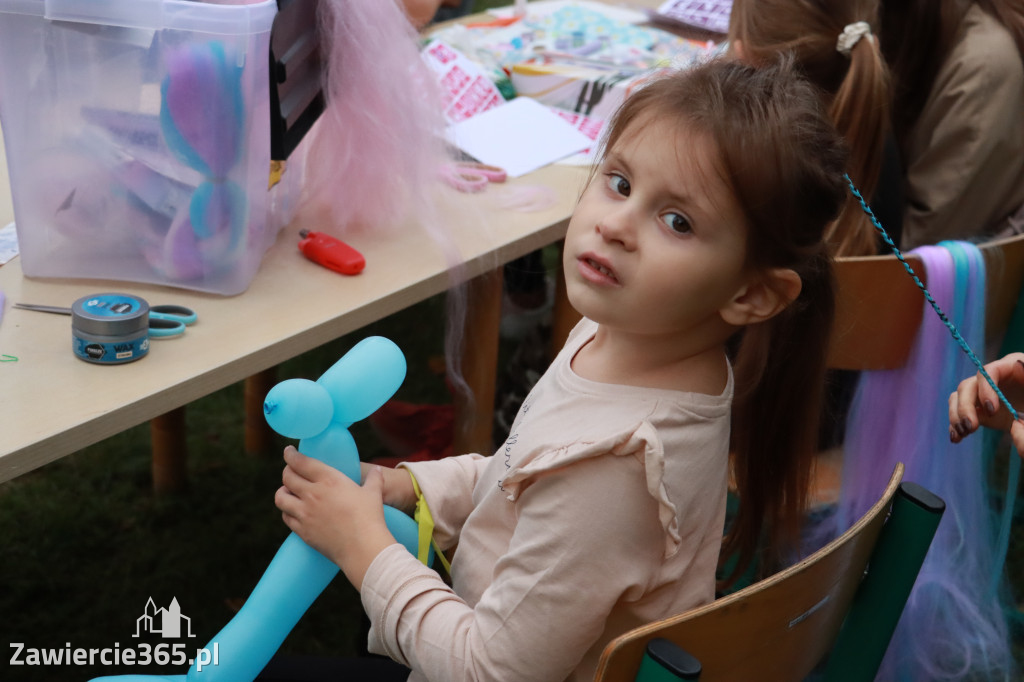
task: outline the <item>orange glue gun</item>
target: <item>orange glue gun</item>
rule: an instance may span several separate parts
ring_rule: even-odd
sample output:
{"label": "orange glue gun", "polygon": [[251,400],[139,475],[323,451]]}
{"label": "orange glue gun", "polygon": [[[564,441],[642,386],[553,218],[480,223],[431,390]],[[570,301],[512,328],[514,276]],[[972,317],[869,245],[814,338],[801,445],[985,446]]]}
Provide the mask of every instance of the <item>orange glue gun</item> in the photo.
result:
{"label": "orange glue gun", "polygon": [[331,270],[347,275],[355,275],[361,272],[365,266],[365,259],[363,255],[341,240],[322,232],[313,232],[302,229],[299,233],[301,240],[298,245],[299,250],[309,259]]}

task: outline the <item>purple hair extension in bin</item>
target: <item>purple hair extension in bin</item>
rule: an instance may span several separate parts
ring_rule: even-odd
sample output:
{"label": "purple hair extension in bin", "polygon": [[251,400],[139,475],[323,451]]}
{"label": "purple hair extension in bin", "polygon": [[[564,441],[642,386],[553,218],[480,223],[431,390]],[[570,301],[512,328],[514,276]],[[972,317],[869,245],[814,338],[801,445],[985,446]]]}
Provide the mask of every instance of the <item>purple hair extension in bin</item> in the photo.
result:
{"label": "purple hair extension in bin", "polygon": [[164,260],[177,264],[177,270],[209,272],[231,266],[235,257],[244,251],[248,217],[248,201],[243,189],[227,177],[238,162],[242,146],[246,115],[241,86],[242,67],[238,66],[223,42],[211,41],[205,43],[188,44],[169,51],[166,60],[167,74],[162,82],[160,124],[167,147],[179,161],[199,172],[204,179],[193,192],[187,214],[176,217],[165,247]]}

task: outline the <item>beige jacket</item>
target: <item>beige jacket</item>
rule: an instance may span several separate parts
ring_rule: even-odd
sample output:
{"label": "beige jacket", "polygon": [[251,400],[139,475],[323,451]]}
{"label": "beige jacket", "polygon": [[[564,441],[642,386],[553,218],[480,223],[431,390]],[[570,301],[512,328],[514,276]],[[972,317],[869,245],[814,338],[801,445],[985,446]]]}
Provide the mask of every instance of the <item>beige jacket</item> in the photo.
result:
{"label": "beige jacket", "polygon": [[493,457],[468,455],[406,465],[416,476],[437,522],[436,537],[444,548],[458,543],[452,566],[453,590],[397,544],[375,558],[362,584],[362,602],[371,620],[370,651],[388,655],[416,670],[410,679],[452,682],[468,681],[591,680],[601,651],[610,639],[632,627],[711,601],[725,514],[732,376],[722,396],[712,396],[603,384],[582,379],[571,370],[568,360],[592,337],[597,325],[584,319],[524,403],[506,442]]}
{"label": "beige jacket", "polygon": [[907,141],[904,160],[907,178],[905,191],[907,206],[904,216],[902,248],[910,248],[947,239],[960,239],[991,235],[1005,227],[1006,218],[1024,203],[1024,66],[1009,31],[974,4],[963,19],[956,44],[940,70],[931,93]]}

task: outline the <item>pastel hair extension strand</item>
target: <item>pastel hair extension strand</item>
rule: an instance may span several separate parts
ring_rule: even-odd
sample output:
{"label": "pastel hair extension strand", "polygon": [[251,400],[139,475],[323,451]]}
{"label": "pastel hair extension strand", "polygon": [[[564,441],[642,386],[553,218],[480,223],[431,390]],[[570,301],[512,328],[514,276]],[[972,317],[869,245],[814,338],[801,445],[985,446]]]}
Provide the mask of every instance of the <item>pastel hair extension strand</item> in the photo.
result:
{"label": "pastel hair extension strand", "polygon": [[[905,478],[925,486],[947,501],[947,510],[916,582],[879,673],[879,679],[954,680],[971,674],[994,679],[1009,679],[1014,669],[1004,608],[998,595],[990,587],[991,577],[1002,563],[997,544],[980,439],[969,439],[956,446],[949,442],[946,396],[959,379],[974,373],[970,360],[947,342],[943,321],[930,315],[924,317],[909,360],[902,369],[863,373],[850,412],[841,489],[836,519],[839,532],[865,511],[884,484],[883,476],[899,460],[906,464]],[[962,242],[921,248],[913,252],[922,258],[934,301],[949,312],[966,343],[978,347],[984,338],[984,261],[976,247]]]}

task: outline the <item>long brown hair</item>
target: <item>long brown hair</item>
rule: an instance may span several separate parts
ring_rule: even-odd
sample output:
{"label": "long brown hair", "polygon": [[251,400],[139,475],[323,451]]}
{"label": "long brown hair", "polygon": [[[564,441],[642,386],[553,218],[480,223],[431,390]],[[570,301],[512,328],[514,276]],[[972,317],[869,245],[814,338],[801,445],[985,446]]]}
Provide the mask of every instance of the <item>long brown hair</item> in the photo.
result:
{"label": "long brown hair", "polygon": [[[734,0],[730,17],[730,39],[742,43],[743,59],[755,65],[774,61],[779,53],[792,53],[799,70],[824,93],[833,123],[846,140],[850,148],[849,174],[864,195],[871,198],[878,184],[885,140],[890,128],[889,111],[891,94],[888,70],[875,37],[864,37],[854,45],[848,57],[837,51],[837,39],[848,24],[864,20],[877,34],[879,7],[877,0]],[[877,251],[877,240],[872,226],[858,203],[850,196],[839,218],[829,227],[828,238],[835,256],[874,255]]]}
{"label": "long brown hair", "polygon": [[748,224],[746,266],[754,273],[789,267],[801,277],[802,289],[797,299],[776,317],[743,329],[734,361],[736,390],[732,424],[733,472],[741,505],[724,544],[725,555],[738,554],[737,570],[750,563],[764,538],[770,550],[794,549],[808,494],[827,350],[834,309],[834,283],[831,258],[824,231],[838,213],[847,194],[843,174],[848,160],[844,143],[831,124],[815,88],[795,72],[791,59],[783,58],[759,68],[723,59],[656,80],[629,97],[613,119],[604,149],[611,149],[631,124],[641,125],[650,116],[672,117],[682,129],[706,136],[717,146],[721,172],[743,210]]}

